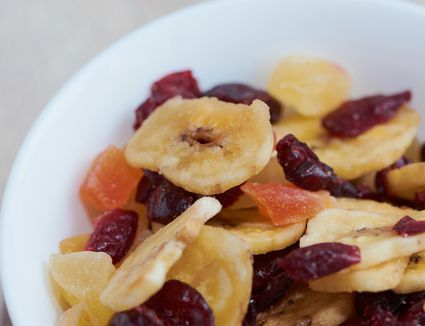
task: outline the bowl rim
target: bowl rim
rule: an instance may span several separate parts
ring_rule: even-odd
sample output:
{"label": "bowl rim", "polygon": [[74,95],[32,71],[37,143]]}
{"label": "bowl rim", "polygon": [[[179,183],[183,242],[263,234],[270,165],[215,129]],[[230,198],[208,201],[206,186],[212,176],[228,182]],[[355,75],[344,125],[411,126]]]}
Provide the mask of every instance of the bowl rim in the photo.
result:
{"label": "bowl rim", "polygon": [[[31,156],[31,148],[38,138],[43,132],[43,127],[46,121],[57,105],[68,91],[74,88],[90,70],[96,66],[96,62],[103,60],[107,57],[123,44],[129,43],[133,39],[168,20],[183,14],[192,14],[198,11],[203,11],[210,7],[218,7],[239,2],[245,6],[250,3],[255,3],[260,1],[265,4],[266,0],[213,0],[190,5],[164,15],[138,27],[132,31],[120,37],[91,58],[74,73],[68,79],[53,95],[52,97],[41,111],[26,134],[18,150],[10,170],[5,186],[0,208],[0,282],[5,304],[9,317],[13,324],[20,325],[20,313],[17,301],[11,298],[17,298],[11,293],[14,291],[8,280],[4,278],[6,267],[5,253],[7,249],[6,237],[8,226],[13,214],[13,207],[10,207],[11,197],[16,193],[19,186],[19,172]],[[345,0],[354,3],[359,3],[384,6],[397,10],[409,11],[411,15],[422,15],[425,20],[425,5],[409,0]],[[327,4],[334,3],[339,3],[339,0],[326,0]]]}

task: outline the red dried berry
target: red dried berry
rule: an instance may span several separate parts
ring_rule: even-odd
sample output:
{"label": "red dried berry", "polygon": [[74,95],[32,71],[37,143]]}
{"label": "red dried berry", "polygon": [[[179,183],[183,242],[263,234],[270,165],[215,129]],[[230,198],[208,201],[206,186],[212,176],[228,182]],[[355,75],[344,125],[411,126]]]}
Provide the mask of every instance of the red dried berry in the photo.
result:
{"label": "red dried berry", "polygon": [[279,264],[293,279],[305,282],[311,281],[330,274],[337,272],[360,262],[360,249],[356,246],[348,245],[340,243],[321,243],[297,249],[291,252],[285,257],[280,260]]}
{"label": "red dried berry", "polygon": [[420,326],[425,325],[425,313],[424,308],[425,300],[421,300],[416,303],[412,306],[404,313],[400,316],[400,326]]}
{"label": "red dried berry", "polygon": [[266,92],[261,90],[256,89],[244,84],[234,83],[227,84],[221,84],[214,87],[210,90],[204,93],[204,96],[215,97],[223,101],[234,103],[240,103],[250,105],[256,98],[264,102],[269,106],[270,110],[270,122],[273,123],[279,120],[280,116],[282,115],[283,109],[280,103],[274,98]]}
{"label": "red dried berry", "polygon": [[376,189],[378,193],[388,197],[390,196],[386,182],[386,178],[388,173],[392,170],[400,168],[409,164],[413,163],[411,160],[405,157],[402,157],[394,163],[388,167],[384,169],[377,172],[375,178],[375,183]]}
{"label": "red dried berry", "polygon": [[165,225],[171,222],[193,204],[201,195],[194,194],[176,186],[164,178],[163,178],[161,182],[155,189],[149,197],[147,201],[147,216],[150,221],[157,222]]}
{"label": "red dried berry", "polygon": [[223,207],[227,207],[230,206],[236,202],[237,200],[242,194],[243,193],[239,185],[235,187],[231,188],[226,191],[223,193],[215,195],[214,196],[220,203]]}
{"label": "red dried berry", "polygon": [[313,191],[323,189],[329,190],[332,195],[339,197],[358,197],[358,191],[356,187],[348,181],[338,178],[331,167],[320,161],[316,154],[304,143],[300,141],[292,134],[288,134],[279,141],[276,146],[277,156],[279,164],[283,167],[286,179],[302,189]]}
{"label": "red dried berry", "polygon": [[109,323],[109,326],[166,326],[164,322],[159,318],[155,311],[145,306],[140,306],[131,310],[118,313],[112,317]]}
{"label": "red dried berry", "polygon": [[134,129],[138,129],[145,119],[159,106],[169,99],[176,96],[180,96],[184,98],[198,98],[201,94],[197,81],[190,70],[179,72],[169,74],[155,82],[151,87],[151,96],[136,109],[136,119],[134,125]]}
{"label": "red dried berry", "polygon": [[136,195],[136,200],[138,203],[145,204],[156,188],[156,187],[160,185],[164,178],[164,177],[157,173],[149,170],[143,170],[143,176],[138,185]]}
{"label": "red dried berry", "polygon": [[415,194],[415,202],[417,209],[421,210],[425,209],[425,192],[419,192]]}
{"label": "red dried berry", "polygon": [[401,219],[393,226],[393,230],[400,235],[404,237],[416,235],[425,232],[425,221],[417,221],[409,216],[406,216]]}
{"label": "red dried berry", "polygon": [[108,254],[112,257],[113,264],[117,264],[127,253],[134,241],[138,225],[138,215],[136,212],[122,209],[115,209],[103,213],[96,223],[95,229],[86,245],[85,250],[99,252],[104,252]]}
{"label": "red dried berry", "polygon": [[379,95],[367,97],[360,99],[346,102],[334,111],[325,116],[322,120],[323,127],[334,136],[341,137],[354,137],[359,135],[377,125],[386,122],[396,114],[400,107],[411,99],[411,91],[406,91],[392,95]]}
{"label": "red dried berry", "polygon": [[251,296],[253,303],[253,309],[256,313],[260,313],[266,310],[285,296],[293,286],[294,282],[290,276],[279,266],[278,261],[284,257],[290,252],[295,249],[298,245],[295,245],[282,250],[270,252],[265,254],[254,256],[253,271],[254,269],[252,291]]}

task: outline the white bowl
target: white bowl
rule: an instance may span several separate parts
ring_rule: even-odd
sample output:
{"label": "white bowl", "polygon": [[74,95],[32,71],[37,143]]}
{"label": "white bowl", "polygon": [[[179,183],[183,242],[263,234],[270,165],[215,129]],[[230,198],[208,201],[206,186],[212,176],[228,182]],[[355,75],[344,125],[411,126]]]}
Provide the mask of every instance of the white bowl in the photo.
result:
{"label": "white bowl", "polygon": [[42,113],[23,144],[10,176],[3,203],[1,233],[1,271],[5,298],[14,325],[52,325],[61,313],[49,286],[46,267],[50,254],[58,251],[58,242],[65,237],[89,231],[90,226],[78,197],[78,188],[92,158],[109,144],[123,145],[132,135],[133,110],[145,97],[152,81],[168,72],[186,68],[192,68],[204,89],[218,83],[229,81],[241,81],[265,88],[270,72],[282,56],[293,53],[302,53],[331,59],[346,67],[353,77],[352,96],[411,89],[414,94],[413,106],[425,113],[425,8],[408,3],[393,1],[287,0],[229,0],[214,1],[178,12],[134,32],[98,56],[85,67],[59,92]]}

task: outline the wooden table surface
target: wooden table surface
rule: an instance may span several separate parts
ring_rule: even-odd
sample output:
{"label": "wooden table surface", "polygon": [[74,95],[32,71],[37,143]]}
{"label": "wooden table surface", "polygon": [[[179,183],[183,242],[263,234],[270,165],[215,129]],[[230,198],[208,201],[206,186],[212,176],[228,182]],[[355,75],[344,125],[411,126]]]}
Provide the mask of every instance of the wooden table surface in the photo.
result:
{"label": "wooden table surface", "polygon": [[[0,0],[0,151],[0,199],[2,195],[9,170],[21,142],[36,117],[48,101],[67,79],[71,77],[85,62],[114,41],[143,24],[167,13],[192,4],[204,2],[209,0],[71,0]],[[0,325],[8,325],[1,318],[5,315],[0,312]],[[415,1],[425,4],[425,0]]]}

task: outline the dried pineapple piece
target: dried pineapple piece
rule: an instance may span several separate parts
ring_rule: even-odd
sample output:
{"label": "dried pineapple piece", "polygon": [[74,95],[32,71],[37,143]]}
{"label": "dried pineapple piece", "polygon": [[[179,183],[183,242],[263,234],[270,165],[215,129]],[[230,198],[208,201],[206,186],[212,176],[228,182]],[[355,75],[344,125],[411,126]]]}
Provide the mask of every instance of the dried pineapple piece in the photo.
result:
{"label": "dried pineapple piece", "polygon": [[250,251],[245,241],[225,230],[208,226],[204,226],[198,238],[186,248],[181,258],[171,269],[168,275],[168,279],[177,279],[187,283],[199,291],[213,310],[216,326],[228,326],[241,325],[249,304],[252,283],[253,271]]}
{"label": "dried pineapple piece", "polygon": [[256,99],[251,105],[227,103],[214,98],[205,97],[198,99],[188,99],[174,98],[157,108],[142,125],[127,145],[125,152],[127,161],[133,166],[161,172],[164,176],[174,184],[186,190],[200,194],[209,195],[221,193],[244,182],[254,175],[258,174],[266,165],[270,159],[274,142],[268,105]]}
{"label": "dried pineapple piece", "polygon": [[86,308],[85,304],[82,302],[70,308],[63,312],[59,319],[56,323],[56,326],[87,326],[96,325],[91,322],[93,317],[90,317],[89,313]]}
{"label": "dried pineapple piece", "polygon": [[347,72],[341,67],[336,64],[326,60],[293,55],[283,59],[273,73],[269,83],[269,90],[270,94],[286,105],[292,107],[301,114],[307,116],[322,116],[337,108],[348,96],[350,85],[350,78]]}
{"label": "dried pineapple piece", "polygon": [[60,243],[60,252],[63,254],[84,251],[86,245],[90,236],[91,235],[76,235],[78,236],[74,236],[67,238],[63,239]]}
{"label": "dried pineapple piece", "polygon": [[71,253],[62,255],[56,254],[51,256],[50,261],[50,271],[53,278],[63,291],[63,295],[70,305],[74,306],[82,302],[84,303],[93,323],[96,324],[105,325],[113,314],[113,311],[99,302],[99,295],[106,286],[111,277],[115,272],[115,267],[113,266],[111,257],[107,254],[102,252],[98,252],[82,251],[84,252]]}
{"label": "dried pineapple piece", "polygon": [[197,201],[183,213],[172,222],[162,228],[142,242],[123,262],[102,293],[100,299],[102,303],[117,311],[121,311],[133,308],[141,304],[160,289],[166,280],[166,274],[171,267],[181,256],[185,247],[196,239],[204,223],[209,219],[216,215],[220,210],[221,206],[217,199],[209,197],[203,197]]}

